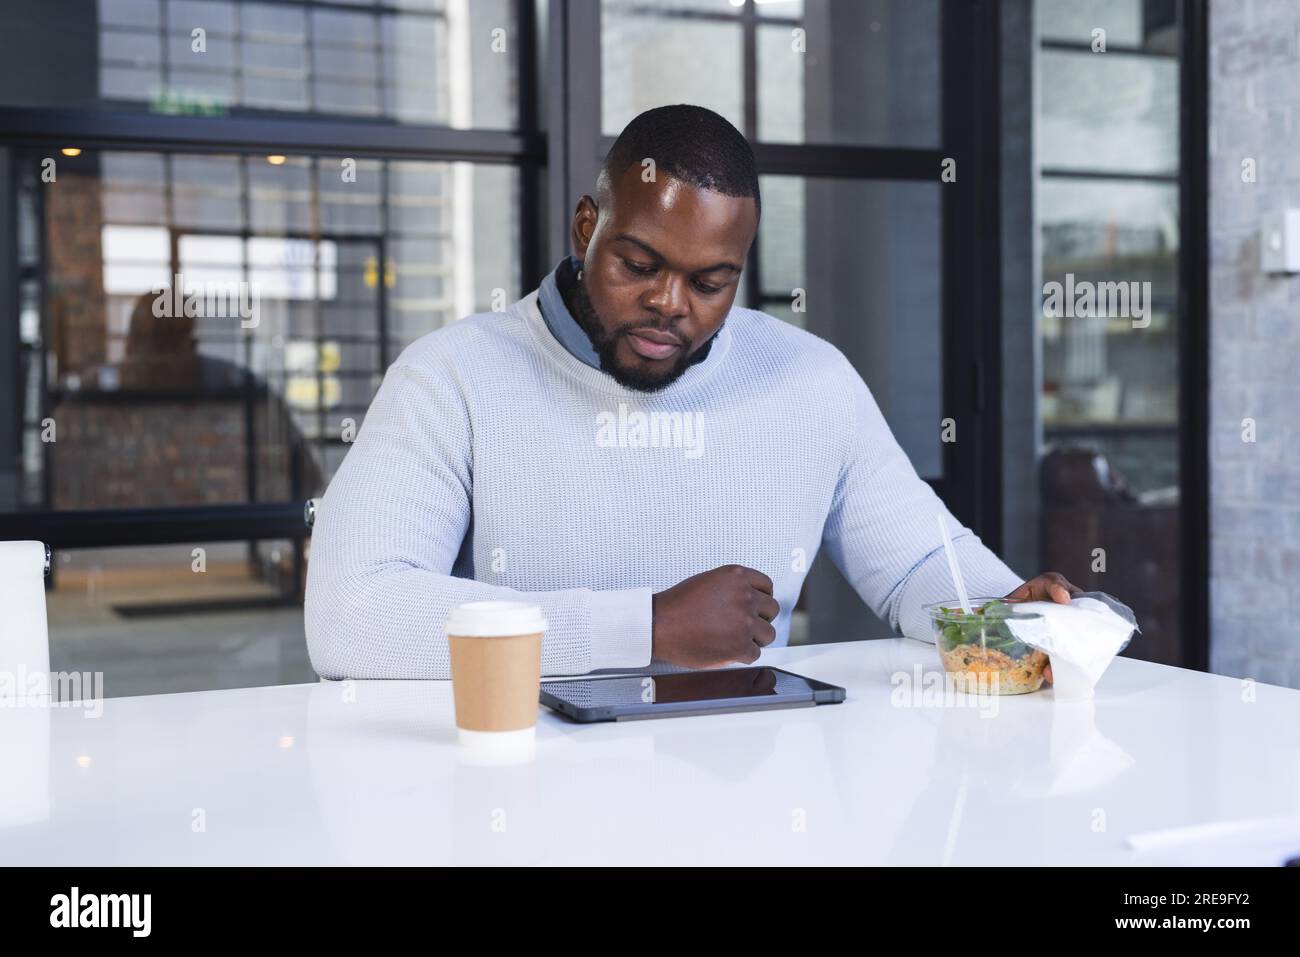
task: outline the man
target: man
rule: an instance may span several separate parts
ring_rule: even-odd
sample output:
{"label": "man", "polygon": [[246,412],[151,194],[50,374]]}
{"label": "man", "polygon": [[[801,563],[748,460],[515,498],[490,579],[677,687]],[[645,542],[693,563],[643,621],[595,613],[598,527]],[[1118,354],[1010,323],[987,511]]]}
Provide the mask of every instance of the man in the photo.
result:
{"label": "man", "polygon": [[835,346],[771,316],[732,305],[760,216],[759,187],[751,149],[736,128],[710,110],[682,105],[649,110],[633,120],[610,149],[593,196],[581,197],[571,227],[574,255],[506,312],[475,315],[419,339],[390,368],[350,452],[329,487],[314,535],[306,604],[307,639],[314,668],[326,678],[449,678],[444,620],[453,606],[472,600],[521,599],[541,605],[550,626],[543,645],[544,674],[644,667],[654,661],[696,668],[756,661],[764,647],[784,645],[806,570],[821,546],[876,613],[907,636],[931,639],[922,604],[954,595],[934,516],[945,517],[971,594],[1063,601],[1079,590],[1055,573],[1023,582],[951,515],[906,459],[863,380]]}

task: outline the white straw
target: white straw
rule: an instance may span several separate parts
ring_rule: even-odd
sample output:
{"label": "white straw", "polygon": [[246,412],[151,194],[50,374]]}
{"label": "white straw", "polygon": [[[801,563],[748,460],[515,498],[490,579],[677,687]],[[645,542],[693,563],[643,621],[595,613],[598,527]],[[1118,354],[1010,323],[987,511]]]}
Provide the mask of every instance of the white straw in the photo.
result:
{"label": "white straw", "polygon": [[943,515],[939,514],[937,518],[950,571],[956,590],[959,601],[965,614],[970,615],[973,611],[959,568],[950,536]]}

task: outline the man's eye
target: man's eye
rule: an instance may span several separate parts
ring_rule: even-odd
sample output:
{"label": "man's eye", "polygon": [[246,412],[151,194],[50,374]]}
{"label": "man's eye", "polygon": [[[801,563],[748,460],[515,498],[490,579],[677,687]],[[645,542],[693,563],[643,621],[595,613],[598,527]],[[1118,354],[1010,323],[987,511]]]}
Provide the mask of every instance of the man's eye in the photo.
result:
{"label": "man's eye", "polygon": [[702,282],[696,281],[695,284],[697,290],[703,294],[710,295],[720,292],[722,288],[721,286],[712,286]]}
{"label": "man's eye", "polygon": [[627,260],[623,260],[626,267],[632,272],[638,275],[651,275],[657,268],[653,265],[646,265]]}

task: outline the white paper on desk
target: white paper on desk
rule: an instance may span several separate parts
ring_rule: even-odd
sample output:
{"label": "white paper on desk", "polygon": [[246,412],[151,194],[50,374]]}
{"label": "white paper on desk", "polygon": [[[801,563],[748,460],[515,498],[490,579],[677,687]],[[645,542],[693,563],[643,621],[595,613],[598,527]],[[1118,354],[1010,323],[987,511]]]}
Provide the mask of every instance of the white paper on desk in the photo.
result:
{"label": "white paper on desk", "polygon": [[[48,638],[44,583],[45,549],[43,543],[32,541],[0,542],[0,619],[5,623],[0,635],[0,671],[12,676],[11,682],[38,674],[44,678],[49,673]],[[24,696],[25,688],[14,688],[17,696]]]}
{"label": "white paper on desk", "polygon": [[1200,866],[1281,866],[1289,859],[1300,855],[1300,815],[1274,818],[1233,820],[1130,835],[1128,845],[1139,854],[1133,863],[1148,865]]}

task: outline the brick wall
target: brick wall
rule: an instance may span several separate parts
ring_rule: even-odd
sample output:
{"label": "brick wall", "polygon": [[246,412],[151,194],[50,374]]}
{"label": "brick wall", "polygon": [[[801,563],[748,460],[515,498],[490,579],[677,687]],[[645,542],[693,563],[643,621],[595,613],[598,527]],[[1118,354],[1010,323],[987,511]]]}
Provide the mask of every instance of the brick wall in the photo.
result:
{"label": "brick wall", "polygon": [[[201,393],[201,368],[190,333],[176,333],[176,320],[157,320],[170,325],[146,330],[152,335],[128,339],[125,358],[114,359],[109,348],[110,301],[103,286],[102,193],[99,177],[60,170],[57,182],[46,189],[48,299],[55,381],[66,389],[50,405],[58,436],[48,449],[53,510],[160,507],[248,502],[247,430],[251,422],[258,454],[254,465],[257,501],[290,501],[319,493],[323,484],[318,468],[279,397],[259,387],[246,410],[242,395]],[[300,460],[302,487],[297,493],[290,482],[295,454]],[[116,387],[100,392],[101,373],[111,371]],[[242,383],[237,370],[226,370],[221,381]]]}
{"label": "brick wall", "polygon": [[[1258,268],[1260,216],[1267,212],[1300,205],[1300,5],[1291,0],[1214,0],[1210,9],[1210,218],[1211,356],[1210,474],[1211,520],[1211,665],[1220,673],[1300,688],[1300,276],[1267,276]],[[1256,421],[1257,442],[1242,441],[1243,418]],[[1243,160],[1253,160],[1256,182],[1243,182]]]}
{"label": "brick wall", "polygon": [[46,246],[49,261],[47,290],[53,347],[57,356],[59,373],[78,372],[106,361],[106,310],[103,284],[101,191],[99,178],[60,170],[56,185],[46,190],[48,240]]}
{"label": "brick wall", "polygon": [[129,402],[78,398],[63,402],[51,409],[60,431],[51,452],[53,508],[64,509],[162,507],[202,504],[227,504],[247,501],[243,411],[239,402]]}

